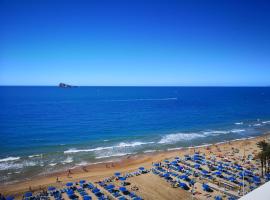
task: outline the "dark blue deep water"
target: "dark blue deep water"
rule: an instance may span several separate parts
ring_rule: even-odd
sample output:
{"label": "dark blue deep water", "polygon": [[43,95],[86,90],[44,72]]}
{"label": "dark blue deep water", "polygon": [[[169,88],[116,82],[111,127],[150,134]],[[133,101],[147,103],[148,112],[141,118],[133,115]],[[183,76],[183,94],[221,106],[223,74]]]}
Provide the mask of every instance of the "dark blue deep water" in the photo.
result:
{"label": "dark blue deep water", "polygon": [[259,135],[270,130],[270,87],[245,87],[241,88],[235,87],[82,87],[66,89],[55,87],[0,87],[0,181],[6,182],[29,176],[45,173],[74,166],[114,159],[124,155],[155,151],[216,142]]}

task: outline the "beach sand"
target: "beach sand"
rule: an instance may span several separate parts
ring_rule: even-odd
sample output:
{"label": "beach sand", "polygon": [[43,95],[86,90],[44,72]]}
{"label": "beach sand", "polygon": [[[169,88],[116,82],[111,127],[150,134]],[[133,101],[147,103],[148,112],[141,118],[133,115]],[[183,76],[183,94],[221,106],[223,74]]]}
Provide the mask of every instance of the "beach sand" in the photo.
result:
{"label": "beach sand", "polygon": [[[0,183],[0,192],[5,195],[15,195],[16,199],[21,199],[22,194],[30,189],[33,192],[37,192],[50,186],[55,186],[58,188],[63,188],[67,182],[76,182],[82,179],[94,183],[105,178],[110,177],[117,171],[124,173],[137,171],[140,166],[150,169],[153,162],[160,162],[166,159],[170,159],[178,156],[182,157],[186,154],[192,154],[195,152],[205,153],[209,157],[213,154],[221,157],[225,155],[236,162],[241,163],[243,156],[252,155],[254,156],[259,150],[256,144],[257,142],[265,139],[269,139],[269,133],[268,133],[258,137],[213,144],[208,146],[204,146],[191,148],[185,148],[177,150],[158,152],[127,156],[115,162],[103,163],[85,166],[81,166],[70,170],[71,172],[69,176],[67,171],[60,172],[36,177],[30,180],[9,184]],[[128,181],[130,184],[129,188],[136,186],[139,190],[135,193],[146,199],[191,199],[191,193],[179,188],[172,188],[170,184],[153,173],[149,173],[129,178]],[[194,199],[208,199],[197,185],[196,191],[203,193],[201,194],[194,195]],[[234,149],[238,149],[239,153],[232,153]],[[57,176],[60,182],[56,182]]]}

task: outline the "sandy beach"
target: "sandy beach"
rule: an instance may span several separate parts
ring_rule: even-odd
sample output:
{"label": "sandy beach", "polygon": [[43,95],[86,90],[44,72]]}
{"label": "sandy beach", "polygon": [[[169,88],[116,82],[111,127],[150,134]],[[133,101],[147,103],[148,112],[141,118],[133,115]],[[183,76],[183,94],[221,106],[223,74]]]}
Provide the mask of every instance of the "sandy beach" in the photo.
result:
{"label": "sandy beach", "polygon": [[[253,138],[248,138],[239,140],[223,142],[209,145],[203,145],[199,147],[193,147],[176,150],[160,152],[149,153],[124,157],[119,161],[106,163],[102,163],[91,165],[74,168],[67,171],[59,172],[37,177],[30,180],[11,184],[5,184],[1,183],[0,190],[4,195],[15,195],[16,198],[21,199],[22,194],[27,191],[38,192],[50,186],[54,186],[58,188],[64,188],[67,182],[77,182],[82,179],[96,183],[96,182],[112,176],[117,171],[123,173],[136,172],[141,165],[147,169],[151,169],[153,163],[160,162],[166,159],[171,159],[177,156],[182,157],[186,154],[192,155],[195,151],[204,154],[208,157],[212,155],[222,158],[225,156],[235,162],[241,163],[244,156],[252,155],[254,157],[259,150],[256,143],[269,137],[269,133],[268,133],[261,136]],[[134,186],[139,189],[135,193],[139,195],[144,199],[186,199],[191,198],[191,193],[187,191],[178,188],[174,188],[167,182],[152,173],[148,173],[129,178],[128,181],[130,184],[129,189]],[[201,199],[206,199],[202,191],[201,194],[194,195],[194,198]],[[252,161],[254,165],[260,166],[258,162]],[[197,190],[202,190],[197,185]],[[237,149],[237,153],[235,153],[235,149]]]}

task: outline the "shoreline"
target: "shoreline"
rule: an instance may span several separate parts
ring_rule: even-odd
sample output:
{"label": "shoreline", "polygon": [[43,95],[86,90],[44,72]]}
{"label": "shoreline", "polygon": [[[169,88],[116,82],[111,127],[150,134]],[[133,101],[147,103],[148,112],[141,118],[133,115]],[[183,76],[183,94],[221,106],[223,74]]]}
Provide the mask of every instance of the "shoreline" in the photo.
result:
{"label": "shoreline", "polygon": [[[34,177],[29,180],[20,180],[17,182],[0,184],[0,190],[2,194],[9,195],[13,195],[17,196],[30,189],[34,192],[34,191],[38,191],[43,189],[50,185],[59,187],[63,187],[65,183],[70,181],[75,182],[81,179],[88,179],[93,181],[97,181],[113,175],[113,173],[117,171],[126,172],[130,172],[139,168],[137,167],[143,166],[146,168],[151,168],[153,162],[158,162],[163,160],[172,158],[176,156],[182,156],[185,154],[190,154],[195,152],[193,151],[206,151],[207,148],[217,147],[221,148],[230,145],[241,146],[242,143],[251,142],[256,142],[259,140],[261,140],[270,135],[270,132],[266,132],[259,136],[237,139],[221,142],[210,144],[204,144],[196,146],[186,147],[173,148],[162,151],[159,150],[154,152],[146,152],[138,154],[129,155],[118,158],[115,160],[106,161],[98,163],[94,163],[81,166],[75,166],[72,168],[70,168],[70,174],[68,174],[68,171],[64,171],[54,172],[42,175],[38,175]],[[57,176],[60,182],[56,182]]]}

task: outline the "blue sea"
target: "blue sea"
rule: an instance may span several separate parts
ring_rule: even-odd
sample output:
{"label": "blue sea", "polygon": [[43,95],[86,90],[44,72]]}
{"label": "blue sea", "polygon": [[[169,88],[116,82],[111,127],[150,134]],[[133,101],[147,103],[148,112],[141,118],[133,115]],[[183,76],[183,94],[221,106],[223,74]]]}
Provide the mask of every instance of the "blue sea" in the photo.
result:
{"label": "blue sea", "polygon": [[31,178],[35,176],[88,164],[114,160],[126,155],[132,155],[162,150],[167,151],[183,147],[194,146],[256,136],[260,135],[270,130],[270,87],[264,87],[83,87],[69,88],[47,87],[2,87],[0,89],[0,182],[5,183]]}

